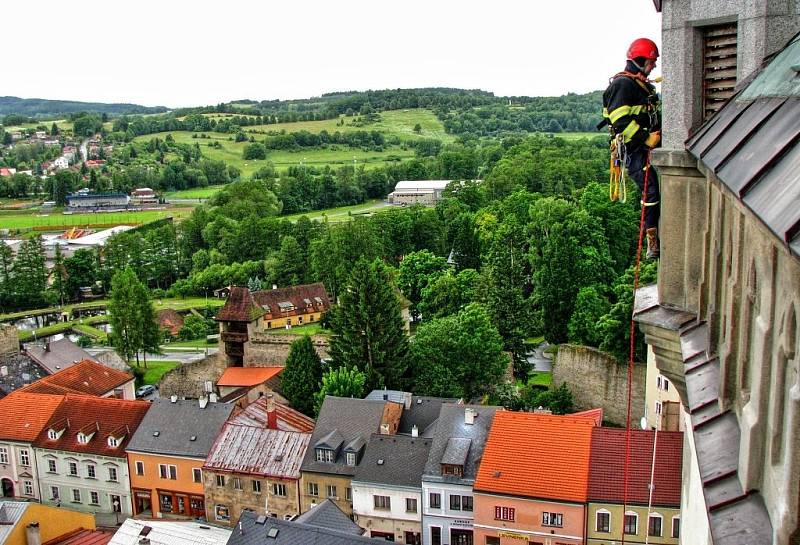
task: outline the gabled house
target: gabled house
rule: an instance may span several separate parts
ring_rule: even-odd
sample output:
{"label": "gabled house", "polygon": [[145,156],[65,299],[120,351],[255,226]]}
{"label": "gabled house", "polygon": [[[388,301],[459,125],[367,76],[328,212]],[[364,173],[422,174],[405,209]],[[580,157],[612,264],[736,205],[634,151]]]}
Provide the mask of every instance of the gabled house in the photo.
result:
{"label": "gabled house", "polygon": [[367,442],[373,434],[394,435],[398,431],[403,405],[392,401],[356,399],[327,396],[322,405],[315,429],[301,467],[301,510],[305,512],[326,498],[332,499],[347,515],[353,514],[353,503],[351,481],[363,456]]}
{"label": "gabled house", "polygon": [[154,400],[147,414],[141,422],[126,448],[133,500],[133,514],[156,517],[185,518],[205,517],[205,502],[202,469],[206,458],[223,425],[230,416],[235,407],[229,404],[211,403],[206,399],[194,400],[178,400],[174,398]]}
{"label": "gabled house", "polygon": [[680,535],[680,516],[683,432],[658,432],[651,430],[631,430],[630,447],[628,458],[628,489],[626,497],[624,487],[626,430],[614,428],[593,428],[592,433],[588,492],[587,545],[608,545],[622,541],[624,532],[625,543],[636,544],[654,543],[678,545]]}
{"label": "gabled house", "polygon": [[61,395],[68,394],[81,394],[107,398],[111,397],[119,399],[135,400],[134,378],[132,374],[108,367],[91,359],[85,359],[77,363],[59,371],[54,374],[46,376],[24,387],[21,391],[33,393]]}
{"label": "gabled house", "polygon": [[422,478],[422,537],[424,545],[473,545],[473,515],[474,509],[473,486],[495,412],[502,411],[499,407],[470,405],[443,404],[433,435],[433,440]]}
{"label": "gabled house", "polygon": [[129,476],[125,449],[151,405],[147,402],[67,394],[44,426],[34,443],[36,463],[39,468],[39,480],[42,491],[41,502],[51,505],[64,505],[80,511],[131,514],[132,510]]}
{"label": "gabled house", "polygon": [[2,420],[0,427],[0,497],[11,498],[22,498],[30,500],[41,500],[37,459],[35,457],[33,444],[60,404],[63,396],[45,395],[16,391],[0,399],[0,413]]}
{"label": "gabled house", "polygon": [[61,339],[52,341],[48,340],[45,344],[41,346],[33,344],[28,344],[25,348],[25,354],[44,369],[50,374],[54,374],[85,360],[93,359],[91,355],[71,341],[69,338],[65,337]]}
{"label": "gabled house", "polygon": [[265,312],[262,323],[264,330],[278,329],[318,322],[322,316],[330,307],[330,299],[322,282],[312,284],[292,286],[281,288],[274,287],[270,290],[263,290],[252,293],[254,300]]}
{"label": "gabled house", "polygon": [[354,520],[367,531],[370,536],[413,545],[421,545],[422,499],[421,477],[428,459],[432,439],[415,436],[373,434],[368,441],[365,452],[352,480]]}
{"label": "gabled house", "polygon": [[496,412],[475,482],[475,543],[497,545],[508,539],[575,545],[584,544],[586,513],[587,491],[592,433],[598,422],[592,414],[557,416],[553,415],[502,411]]}
{"label": "gabled house", "polygon": [[249,510],[257,514],[287,518],[300,514],[300,467],[314,427],[314,421],[301,413],[268,397],[262,397],[229,420],[211,448],[203,468],[206,502],[207,520],[218,524],[233,525],[244,511]]}
{"label": "gabled house", "polygon": [[232,402],[244,398],[244,403],[256,401],[261,396],[270,394],[277,398],[280,403],[288,403],[285,399],[278,394],[280,387],[280,375],[285,367],[279,366],[271,366],[269,367],[228,367],[217,381],[217,387],[222,400],[226,402]]}

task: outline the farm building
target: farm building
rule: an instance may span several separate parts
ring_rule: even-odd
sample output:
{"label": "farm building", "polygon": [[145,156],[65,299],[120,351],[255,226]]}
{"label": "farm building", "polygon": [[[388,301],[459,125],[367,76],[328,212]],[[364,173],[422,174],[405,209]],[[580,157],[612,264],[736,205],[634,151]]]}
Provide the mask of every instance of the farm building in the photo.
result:
{"label": "farm building", "polygon": [[416,181],[398,181],[394,190],[387,197],[389,203],[402,205],[413,204],[434,205],[442,198],[443,192],[450,180],[420,180]]}

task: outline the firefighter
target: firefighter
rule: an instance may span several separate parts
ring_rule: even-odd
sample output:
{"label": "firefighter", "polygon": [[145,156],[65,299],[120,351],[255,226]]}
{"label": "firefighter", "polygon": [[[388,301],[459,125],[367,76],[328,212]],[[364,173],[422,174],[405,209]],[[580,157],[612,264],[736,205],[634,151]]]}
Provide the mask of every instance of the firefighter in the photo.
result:
{"label": "firefighter", "polygon": [[644,220],[647,237],[647,258],[656,260],[659,256],[658,227],[660,212],[660,196],[658,175],[649,163],[649,151],[659,145],[661,136],[661,122],[659,96],[648,77],[655,67],[659,52],[655,42],[645,38],[634,40],[628,50],[625,70],[615,75],[603,95],[603,110],[604,124],[609,124],[612,135],[612,145],[616,146],[616,152],[622,160],[630,176],[644,194],[645,178],[647,174],[647,194],[642,196],[642,204],[645,208]]}

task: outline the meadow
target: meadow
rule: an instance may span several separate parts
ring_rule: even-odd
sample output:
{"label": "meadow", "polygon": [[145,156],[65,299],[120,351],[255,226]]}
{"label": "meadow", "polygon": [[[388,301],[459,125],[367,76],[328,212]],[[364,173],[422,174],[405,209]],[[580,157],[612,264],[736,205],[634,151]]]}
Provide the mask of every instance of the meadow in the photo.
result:
{"label": "meadow", "polygon": [[128,212],[62,214],[55,210],[49,214],[34,213],[34,211],[4,212],[0,213],[0,229],[51,231],[63,230],[74,226],[100,228],[106,228],[118,225],[140,225],[168,217],[172,217],[177,220],[183,219],[191,213],[191,208],[171,208],[167,210],[134,211]]}

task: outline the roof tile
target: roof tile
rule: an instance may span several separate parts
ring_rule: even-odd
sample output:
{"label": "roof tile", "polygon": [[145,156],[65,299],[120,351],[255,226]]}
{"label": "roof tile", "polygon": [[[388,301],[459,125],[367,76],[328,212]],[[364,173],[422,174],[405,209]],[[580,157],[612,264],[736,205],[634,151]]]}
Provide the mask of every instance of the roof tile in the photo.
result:
{"label": "roof tile", "polygon": [[54,394],[64,394],[71,393],[101,396],[134,379],[133,375],[106,366],[90,359],[84,359],[78,363],[49,376],[44,377],[20,390],[31,393]]}
{"label": "roof tile", "polygon": [[62,395],[49,395],[15,391],[0,400],[0,414],[2,414],[3,424],[0,428],[0,439],[32,442],[37,438],[56,410],[63,399]]}

